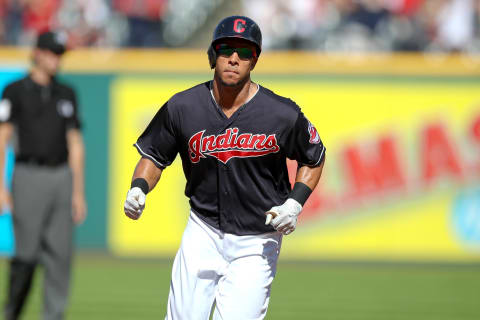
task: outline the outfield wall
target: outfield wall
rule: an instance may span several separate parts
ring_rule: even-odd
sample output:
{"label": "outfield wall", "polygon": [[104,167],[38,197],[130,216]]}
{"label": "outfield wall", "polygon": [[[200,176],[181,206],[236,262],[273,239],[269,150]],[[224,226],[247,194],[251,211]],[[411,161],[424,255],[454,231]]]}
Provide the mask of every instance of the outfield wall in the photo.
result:
{"label": "outfield wall", "polygon": [[[329,56],[310,53],[264,52],[253,74],[254,81],[296,101],[310,120],[315,124],[327,148],[327,161],[321,183],[307,203],[295,233],[285,239],[282,251],[283,258],[306,259],[424,261],[480,261],[480,79],[480,57],[412,55]],[[149,196],[144,214],[139,222],[128,220],[122,213],[123,202],[138,155],[132,145],[158,108],[175,93],[212,77],[204,51],[75,51],[66,56],[62,77],[78,90],[87,148],[86,177],[89,218],[76,232],[78,247],[106,249],[122,256],[173,255],[178,246],[188,213],[188,203],[183,193],[184,179],[179,160],[163,174],[161,182]],[[0,49],[0,91],[6,74],[19,76],[28,66],[28,50]],[[8,214],[0,218],[0,232],[8,222]],[[296,165],[289,163],[292,173]]]}

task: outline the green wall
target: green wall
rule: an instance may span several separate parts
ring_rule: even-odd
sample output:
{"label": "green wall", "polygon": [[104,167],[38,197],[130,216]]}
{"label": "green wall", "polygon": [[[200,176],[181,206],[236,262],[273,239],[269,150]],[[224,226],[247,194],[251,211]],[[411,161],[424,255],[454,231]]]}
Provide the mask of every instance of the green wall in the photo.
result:
{"label": "green wall", "polygon": [[88,205],[88,215],[85,223],[76,229],[76,245],[81,248],[103,249],[107,247],[106,239],[107,225],[106,220],[108,189],[108,149],[109,129],[108,131],[110,84],[113,75],[105,74],[94,74],[66,73],[60,77],[76,89],[80,110],[80,114],[83,124],[83,131],[86,150],[85,176],[86,194]]}

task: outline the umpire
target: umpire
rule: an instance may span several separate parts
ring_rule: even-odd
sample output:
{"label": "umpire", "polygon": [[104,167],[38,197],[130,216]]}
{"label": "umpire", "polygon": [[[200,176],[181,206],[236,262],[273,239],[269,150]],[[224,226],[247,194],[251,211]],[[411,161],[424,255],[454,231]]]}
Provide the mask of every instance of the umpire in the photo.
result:
{"label": "umpire", "polygon": [[0,102],[0,181],[3,181],[4,163],[6,147],[12,136],[16,156],[12,187],[12,197],[4,185],[0,184],[0,206],[11,208],[16,242],[15,254],[10,263],[8,296],[4,312],[7,320],[18,319],[30,289],[36,264],[41,264],[44,268],[44,297],[43,319],[63,319],[68,295],[72,253],[72,239],[74,223],[81,223],[86,217],[86,204],[84,194],[84,149],[75,94],[71,88],[59,82],[55,77],[58,70],[61,57],[65,50],[65,38],[59,33],[48,32],[40,34],[32,54],[32,66],[28,76],[7,86]]}

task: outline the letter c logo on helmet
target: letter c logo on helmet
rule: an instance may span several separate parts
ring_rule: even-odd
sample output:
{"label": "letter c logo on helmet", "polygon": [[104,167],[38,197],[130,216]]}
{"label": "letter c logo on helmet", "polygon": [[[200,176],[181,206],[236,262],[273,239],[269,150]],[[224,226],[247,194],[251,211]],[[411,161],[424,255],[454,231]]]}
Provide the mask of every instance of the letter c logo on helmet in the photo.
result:
{"label": "letter c logo on helmet", "polygon": [[245,30],[246,21],[243,19],[236,19],[234,22],[234,26],[233,28],[235,32],[239,33],[243,33]]}
{"label": "letter c logo on helmet", "polygon": [[244,16],[229,16],[220,21],[213,33],[212,41],[207,52],[211,69],[215,68],[217,55],[215,49],[215,44],[222,39],[229,38],[240,38],[248,41],[254,44],[256,48],[257,57],[261,56],[260,55],[262,44],[262,36],[261,31],[256,22],[249,18]]}

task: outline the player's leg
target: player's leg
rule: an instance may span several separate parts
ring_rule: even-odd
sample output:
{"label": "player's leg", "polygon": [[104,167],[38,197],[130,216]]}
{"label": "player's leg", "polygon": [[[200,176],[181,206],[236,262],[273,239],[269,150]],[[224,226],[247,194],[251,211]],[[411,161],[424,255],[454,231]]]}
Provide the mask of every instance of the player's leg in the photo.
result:
{"label": "player's leg", "polygon": [[[233,258],[227,269],[226,273],[219,281],[216,296],[216,304],[213,319],[218,320],[232,320],[263,319],[266,314],[269,302],[271,285],[276,273],[276,268],[281,242],[281,235],[275,235],[270,239],[255,239],[251,236],[243,237],[253,244],[250,251],[244,244],[235,243],[230,250],[230,254]],[[263,245],[263,253],[259,253],[260,247],[258,250],[259,245]],[[235,250],[239,255],[235,257]]]}
{"label": "player's leg", "polygon": [[197,217],[191,214],[183,235],[181,245],[175,258],[172,270],[172,276],[167,308],[166,320],[181,320],[185,319],[194,320],[208,320],[215,295],[215,286],[218,280],[219,274],[225,265],[223,260],[217,249],[221,235],[204,223]]}
{"label": "player's leg", "polygon": [[12,214],[15,238],[15,252],[13,257],[10,262],[8,294],[5,310],[5,318],[9,320],[18,318],[29,293],[32,282],[34,272],[38,257],[43,224],[48,208],[48,204],[45,200],[48,191],[39,177],[35,167],[17,164],[14,173],[12,186],[13,210]]}
{"label": "player's leg", "polygon": [[53,191],[51,195],[53,204],[47,224],[45,226],[44,236],[42,240],[41,262],[44,267],[44,297],[43,320],[59,320],[64,318],[64,312],[67,305],[69,293],[70,274],[73,243],[72,235],[73,231],[72,206],[72,181],[70,169],[66,165],[59,168],[49,169],[48,179]]}

